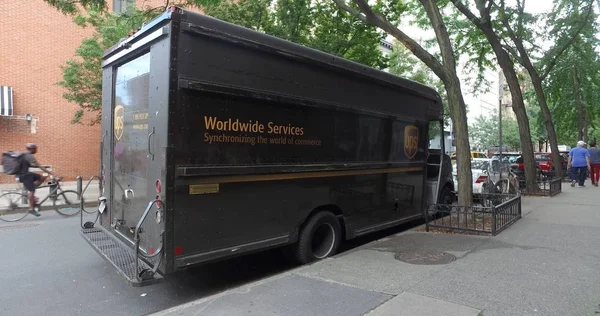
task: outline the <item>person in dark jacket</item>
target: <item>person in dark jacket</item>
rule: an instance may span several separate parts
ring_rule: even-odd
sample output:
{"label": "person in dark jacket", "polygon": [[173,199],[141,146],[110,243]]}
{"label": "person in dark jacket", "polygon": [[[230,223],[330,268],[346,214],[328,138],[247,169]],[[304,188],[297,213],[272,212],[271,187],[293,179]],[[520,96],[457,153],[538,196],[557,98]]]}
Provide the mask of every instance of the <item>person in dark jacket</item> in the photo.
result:
{"label": "person in dark jacket", "polygon": [[38,186],[45,181],[46,177],[36,173],[29,171],[29,168],[38,168],[47,173],[56,176],[53,172],[43,167],[36,159],[34,155],[37,153],[38,147],[36,144],[30,143],[26,145],[27,150],[24,154],[23,165],[22,163],[21,169],[18,173],[19,180],[24,186],[28,192],[28,196],[30,211],[30,213],[36,216],[40,216],[40,214],[36,208],[36,204],[35,191]]}
{"label": "person in dark jacket", "polygon": [[600,150],[596,146],[596,140],[594,140],[590,142],[590,147],[588,150],[590,154],[590,161],[591,169],[590,178],[594,186],[598,187],[598,183],[600,179]]}

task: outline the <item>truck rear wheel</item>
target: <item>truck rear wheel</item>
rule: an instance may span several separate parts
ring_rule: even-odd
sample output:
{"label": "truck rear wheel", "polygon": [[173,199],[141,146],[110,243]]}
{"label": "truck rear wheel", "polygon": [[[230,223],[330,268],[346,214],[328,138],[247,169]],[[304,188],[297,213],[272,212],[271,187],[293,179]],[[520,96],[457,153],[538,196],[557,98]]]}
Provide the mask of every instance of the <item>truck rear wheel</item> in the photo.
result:
{"label": "truck rear wheel", "polygon": [[341,240],[341,232],[340,223],[333,213],[327,211],[323,211],[312,216],[306,223],[301,230],[299,236],[299,240],[296,246],[295,253],[296,259],[303,264],[323,259],[336,253],[339,247]]}
{"label": "truck rear wheel", "polygon": [[447,186],[445,186],[441,192],[439,200],[439,203],[446,205],[450,205],[453,204],[454,200],[454,194],[453,194],[451,189]]}

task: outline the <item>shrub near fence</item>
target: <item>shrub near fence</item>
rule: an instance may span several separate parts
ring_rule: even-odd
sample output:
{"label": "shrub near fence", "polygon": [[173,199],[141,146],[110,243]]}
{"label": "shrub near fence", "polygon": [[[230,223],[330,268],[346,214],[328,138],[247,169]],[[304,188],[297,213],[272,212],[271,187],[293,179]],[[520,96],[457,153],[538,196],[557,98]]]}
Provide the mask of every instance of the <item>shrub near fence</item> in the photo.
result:
{"label": "shrub near fence", "polygon": [[494,236],[521,218],[521,195],[487,194],[481,197],[481,204],[472,206],[450,205],[436,204],[430,205],[428,209],[429,213],[426,222],[426,232],[432,228],[444,230],[475,233]]}

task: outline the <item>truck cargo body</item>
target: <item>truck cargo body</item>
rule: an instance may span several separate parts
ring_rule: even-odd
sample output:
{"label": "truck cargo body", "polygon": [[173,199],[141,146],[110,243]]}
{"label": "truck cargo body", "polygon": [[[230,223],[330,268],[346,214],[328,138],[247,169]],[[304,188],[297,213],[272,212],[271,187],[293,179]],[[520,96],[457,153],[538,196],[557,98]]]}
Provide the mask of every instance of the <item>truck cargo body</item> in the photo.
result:
{"label": "truck cargo body", "polygon": [[[332,229],[333,236],[324,229],[321,237],[335,240],[326,255],[333,255],[340,241],[423,217],[427,201],[436,200],[441,190],[439,168],[429,169],[431,181],[427,186],[429,126],[442,120],[442,105],[438,94],[431,88],[337,57],[179,8],[172,8],[144,26],[135,34],[106,52],[103,63],[102,140],[102,172],[104,204],[96,227],[83,229],[83,235],[90,244],[132,281],[144,266],[164,275],[192,265],[274,247],[299,244],[310,219],[323,211],[335,215],[341,229]],[[133,273],[131,263],[115,262],[124,256],[104,250],[100,242],[111,237],[111,247],[133,249],[139,244],[139,259],[143,264]]]}

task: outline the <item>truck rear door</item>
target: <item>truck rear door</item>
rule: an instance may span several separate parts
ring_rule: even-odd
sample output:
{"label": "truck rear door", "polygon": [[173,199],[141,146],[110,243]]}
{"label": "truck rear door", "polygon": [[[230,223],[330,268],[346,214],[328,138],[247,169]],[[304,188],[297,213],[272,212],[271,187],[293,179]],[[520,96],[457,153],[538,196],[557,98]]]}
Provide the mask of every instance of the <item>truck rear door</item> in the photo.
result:
{"label": "truck rear door", "polygon": [[[152,154],[152,139],[155,129],[153,125],[154,120],[149,120],[150,114],[151,53],[147,52],[115,68],[113,116],[113,148],[110,202],[111,208],[111,226],[114,231],[133,243],[133,230],[142,216],[149,202],[154,199],[156,180],[152,181],[150,177],[155,176],[151,169],[154,158]],[[144,225],[140,245],[141,251],[151,254],[160,242],[156,227],[156,221],[148,220]]]}

